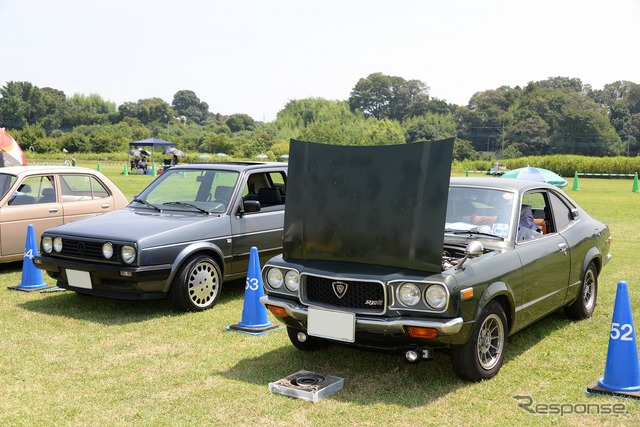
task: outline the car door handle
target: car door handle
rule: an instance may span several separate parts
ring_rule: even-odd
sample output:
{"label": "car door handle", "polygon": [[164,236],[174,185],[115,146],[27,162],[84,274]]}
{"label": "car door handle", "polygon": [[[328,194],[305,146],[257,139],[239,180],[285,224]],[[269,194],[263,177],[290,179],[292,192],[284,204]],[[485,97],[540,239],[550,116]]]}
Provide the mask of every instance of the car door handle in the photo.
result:
{"label": "car door handle", "polygon": [[559,247],[559,251],[566,254],[567,248],[568,248],[566,243],[561,243],[557,246]]}
{"label": "car door handle", "polygon": [[106,209],[107,209],[111,206],[108,204],[103,204],[102,203],[101,208]]}
{"label": "car door handle", "polygon": [[49,208],[48,211],[49,213],[54,214],[58,212],[58,208]]}

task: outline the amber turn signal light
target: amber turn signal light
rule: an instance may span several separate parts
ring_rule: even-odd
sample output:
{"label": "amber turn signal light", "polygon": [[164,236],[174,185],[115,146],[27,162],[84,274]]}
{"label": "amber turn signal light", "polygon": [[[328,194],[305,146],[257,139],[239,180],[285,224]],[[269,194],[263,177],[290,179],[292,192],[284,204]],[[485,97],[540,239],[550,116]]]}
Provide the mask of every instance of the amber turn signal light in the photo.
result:
{"label": "amber turn signal light", "polygon": [[412,326],[408,326],[407,331],[410,336],[414,338],[432,339],[438,337],[438,330],[433,328],[429,328]]}
{"label": "amber turn signal light", "polygon": [[289,317],[285,308],[271,305],[266,305],[267,309],[273,314],[278,317]]}
{"label": "amber turn signal light", "polygon": [[463,300],[467,300],[472,298],[474,294],[474,292],[473,288],[467,288],[460,291],[460,299]]}

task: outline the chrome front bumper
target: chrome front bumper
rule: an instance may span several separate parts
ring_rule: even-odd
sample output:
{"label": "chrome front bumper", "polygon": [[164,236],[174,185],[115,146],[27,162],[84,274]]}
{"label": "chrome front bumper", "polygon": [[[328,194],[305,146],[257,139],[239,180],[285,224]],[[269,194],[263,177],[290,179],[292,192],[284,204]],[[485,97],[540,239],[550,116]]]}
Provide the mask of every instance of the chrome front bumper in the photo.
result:
{"label": "chrome front bumper", "polygon": [[[396,317],[397,318],[373,317],[364,317],[359,314],[356,318],[356,332],[363,332],[387,335],[406,334],[406,327],[410,326],[436,329],[441,335],[452,335],[458,333],[463,325],[463,319],[460,317],[449,319],[438,320],[433,318],[421,320],[414,317],[410,318]],[[307,307],[291,301],[280,299],[266,295],[260,298],[260,302],[265,306],[269,305],[285,309],[288,315],[302,325],[306,327],[308,314]]]}

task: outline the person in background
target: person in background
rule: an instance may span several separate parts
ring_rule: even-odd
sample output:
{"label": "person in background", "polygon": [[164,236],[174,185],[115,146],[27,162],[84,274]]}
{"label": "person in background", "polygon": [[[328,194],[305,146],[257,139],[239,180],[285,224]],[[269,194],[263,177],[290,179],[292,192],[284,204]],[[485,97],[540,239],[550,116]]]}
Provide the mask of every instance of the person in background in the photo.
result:
{"label": "person in background", "polygon": [[177,157],[174,153],[172,161],[172,166],[174,166],[178,164],[178,155]]}
{"label": "person in background", "polygon": [[146,172],[147,166],[146,157],[143,156],[138,164],[138,166],[139,172],[144,173]]}

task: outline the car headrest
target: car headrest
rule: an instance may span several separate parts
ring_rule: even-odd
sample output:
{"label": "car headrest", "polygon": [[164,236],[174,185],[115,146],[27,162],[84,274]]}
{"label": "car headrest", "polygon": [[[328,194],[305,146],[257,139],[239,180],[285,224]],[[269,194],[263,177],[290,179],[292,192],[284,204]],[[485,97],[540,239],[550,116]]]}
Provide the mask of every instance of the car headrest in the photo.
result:
{"label": "car headrest", "polygon": [[258,201],[262,204],[281,204],[282,202],[280,191],[276,188],[260,188],[258,191]]}
{"label": "car headrest", "polygon": [[227,202],[230,200],[234,187],[230,186],[218,186],[215,190],[214,195],[214,199],[218,201],[223,201]]}

